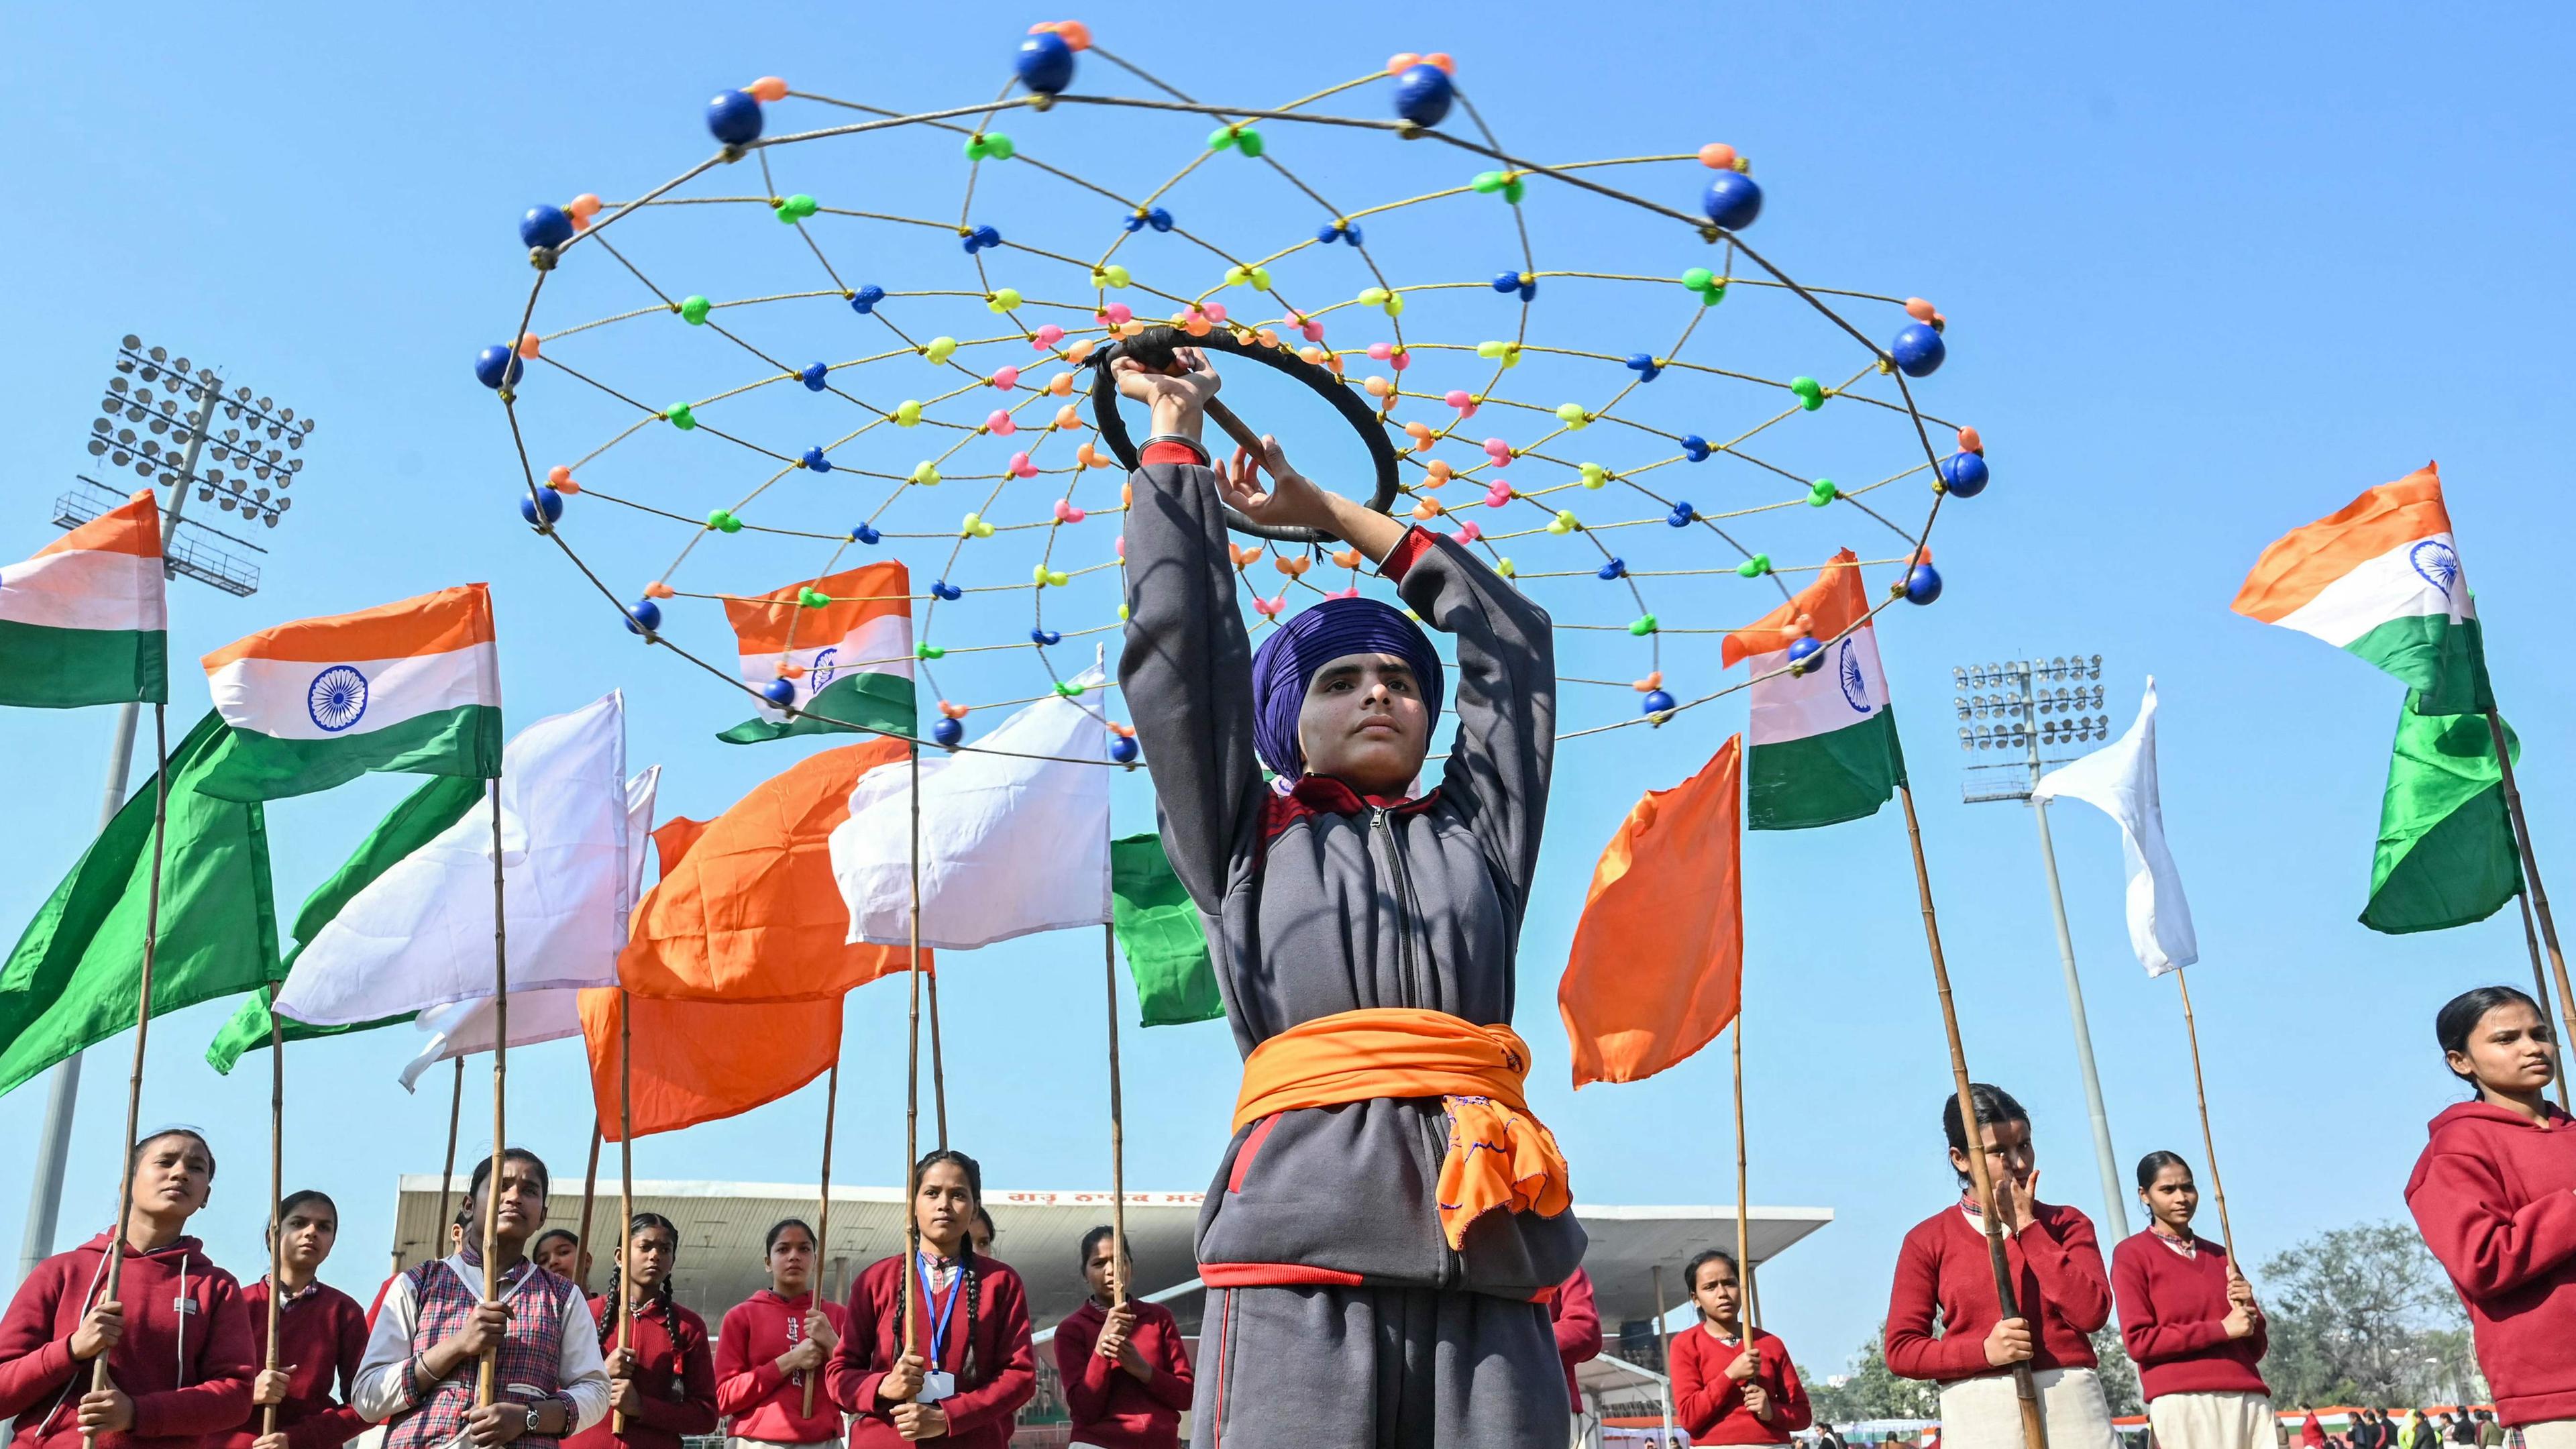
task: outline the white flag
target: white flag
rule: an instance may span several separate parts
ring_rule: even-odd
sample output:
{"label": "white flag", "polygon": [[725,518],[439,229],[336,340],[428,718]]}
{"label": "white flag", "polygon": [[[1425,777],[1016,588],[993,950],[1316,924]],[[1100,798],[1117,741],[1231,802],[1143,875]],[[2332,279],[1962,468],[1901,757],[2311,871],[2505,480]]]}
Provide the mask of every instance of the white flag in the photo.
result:
{"label": "white flag", "polygon": [[2133,950],[2152,976],[2197,962],[2196,935],[2180,879],[2166,843],[2160,807],[2154,726],[2158,698],[2150,675],[2137,718],[2121,740],[2044,775],[2033,788],[2034,799],[2071,798],[2090,804],[2112,816],[2122,827],[2127,880],[2126,909]]}
{"label": "white flag", "polygon": [[[501,783],[501,840],[511,992],[612,984],[634,895],[621,695],[613,693],[580,710],[536,722],[507,744]],[[306,945],[275,1003],[279,1015],[317,1025],[355,1024],[490,995],[494,984],[492,817],[489,796],[452,826],[366,886]]]}
{"label": "white flag", "polygon": [[[418,1079],[437,1063],[461,1056],[492,1051],[499,1036],[493,996],[486,994],[420,1012],[415,1025],[430,1037],[399,1075],[405,1090],[415,1090]],[[513,991],[509,997],[509,1045],[514,1048],[581,1035],[579,1000],[582,987]],[[656,764],[627,782],[628,902],[639,900],[653,825],[660,766]]]}
{"label": "white flag", "polygon": [[[922,758],[920,840],[921,944],[945,950],[969,949],[1036,932],[1107,923],[1110,917],[1108,729],[1099,715],[1076,699],[1057,696],[1026,707],[978,742],[984,750]],[[909,942],[912,871],[911,791],[908,767],[894,764],[863,774],[851,796],[851,815],[829,838],[834,874],[851,915],[850,941],[899,945]],[[1093,689],[1104,679],[1097,665],[1071,683]]]}

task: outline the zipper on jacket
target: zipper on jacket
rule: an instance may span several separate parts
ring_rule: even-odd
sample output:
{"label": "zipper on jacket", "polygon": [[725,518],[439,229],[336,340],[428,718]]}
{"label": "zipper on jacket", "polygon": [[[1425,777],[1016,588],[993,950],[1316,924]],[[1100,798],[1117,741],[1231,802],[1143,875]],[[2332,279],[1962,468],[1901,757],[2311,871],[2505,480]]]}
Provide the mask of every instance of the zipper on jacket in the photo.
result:
{"label": "zipper on jacket", "polygon": [[1385,837],[1387,854],[1393,879],[1401,987],[1411,1004],[1419,1005],[1423,993],[1413,961],[1412,944],[1413,936],[1410,885],[1386,807],[1373,807],[1372,826]]}

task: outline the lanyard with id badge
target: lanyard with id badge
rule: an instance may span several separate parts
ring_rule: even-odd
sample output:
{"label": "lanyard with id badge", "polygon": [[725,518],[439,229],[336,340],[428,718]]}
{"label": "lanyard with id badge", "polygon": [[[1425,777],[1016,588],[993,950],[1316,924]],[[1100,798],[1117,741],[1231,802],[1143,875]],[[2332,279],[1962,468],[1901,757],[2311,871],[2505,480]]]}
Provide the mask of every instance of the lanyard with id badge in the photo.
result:
{"label": "lanyard with id badge", "polygon": [[[967,1268],[962,1262],[948,1299],[931,1320],[931,1367],[924,1373],[922,1386],[914,1401],[924,1404],[935,1404],[950,1398],[957,1392],[954,1374],[937,1366],[944,1362],[946,1335],[958,1299],[965,1295]],[[928,1256],[916,1252],[916,1269],[924,1297],[935,1304],[939,1299],[931,1283]]]}

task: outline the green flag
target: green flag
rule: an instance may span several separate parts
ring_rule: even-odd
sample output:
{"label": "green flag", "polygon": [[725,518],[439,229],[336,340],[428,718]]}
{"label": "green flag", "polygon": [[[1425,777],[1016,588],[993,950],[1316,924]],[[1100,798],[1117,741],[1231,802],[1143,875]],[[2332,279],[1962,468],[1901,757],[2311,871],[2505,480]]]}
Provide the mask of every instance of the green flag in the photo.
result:
{"label": "green flag", "polygon": [[[153,857],[155,783],[148,780],[103,830],[24,932],[0,973],[0,1093],[7,1092],[60,1061],[135,1026]],[[277,973],[278,941],[262,806],[206,796],[194,788],[228,731],[218,714],[210,713],[171,751],[152,1006],[156,1017],[211,999],[255,989]]]}
{"label": "green flag", "polygon": [[[2373,868],[2370,898],[2359,920],[2373,930],[2394,934],[2450,928],[2480,921],[2497,911],[2522,888],[2519,858],[2502,796],[2500,770],[2488,721],[2483,714],[2418,714],[2422,693],[2411,690],[2396,735]],[[2519,745],[2508,729],[2507,738],[2519,762]]]}
{"label": "green flag", "polygon": [[[281,981],[305,947],[350,900],[398,861],[420,849],[466,814],[486,794],[483,780],[435,776],[403,801],[381,821],[345,863],[307,898],[294,924],[295,950],[287,955],[280,970]],[[207,1049],[206,1059],[219,1073],[228,1074],[244,1052],[266,1047],[270,1041],[270,1005],[275,989],[266,987],[249,995]],[[294,1041],[315,1039],[396,1024],[413,1019],[411,1012],[364,1023],[320,1027],[283,1018],[283,1038]]]}
{"label": "green flag", "polygon": [[1197,909],[1173,873],[1158,835],[1150,832],[1111,842],[1114,931],[1127,958],[1139,999],[1142,1026],[1189,1023],[1222,1017],[1224,1008]]}

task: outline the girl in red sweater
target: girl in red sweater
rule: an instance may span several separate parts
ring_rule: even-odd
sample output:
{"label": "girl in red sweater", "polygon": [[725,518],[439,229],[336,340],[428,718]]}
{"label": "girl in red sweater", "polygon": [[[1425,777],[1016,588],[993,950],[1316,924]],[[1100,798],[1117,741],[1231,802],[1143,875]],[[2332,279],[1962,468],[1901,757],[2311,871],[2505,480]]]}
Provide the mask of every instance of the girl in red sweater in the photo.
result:
{"label": "girl in red sweater", "polygon": [[2221,1245],[2197,1238],[2190,1225],[2199,1201],[2189,1164],[2176,1154],[2158,1150],[2137,1164],[2138,1197],[2149,1213],[2150,1227],[2116,1245],[2111,1271],[2125,1347],[2137,1367],[2156,1441],[2167,1449],[2276,1449],[2274,1413],[2257,1366],[2266,1349],[2265,1323],[2251,1288]]}
{"label": "girl in red sweater", "polygon": [[1740,1274],[1733,1255],[1708,1249],[1688,1260],[1683,1279],[1699,1312],[1699,1322],[1670,1339],[1668,1357],[1677,1418],[1694,1445],[1786,1445],[1813,1421],[1810,1404],[1785,1345],[1775,1336],[1742,1324]]}
{"label": "girl in red sweater", "polygon": [[2576,1444],[2576,1265],[2576,1123],[2543,1097],[2559,1068],[2553,1028],[2530,997],[2513,987],[2472,989],[2446,1004],[2436,1017],[2436,1034],[2451,1072],[2473,1086],[2476,1096],[2444,1111],[2430,1123],[2430,1139],[2407,1184],[2406,1197],[2427,1245],[2451,1277],[2471,1318],[2475,1347],[2503,1425],[2520,1430],[2526,1449],[2565,1449]]}
{"label": "girl in red sweater", "polygon": [[[333,1200],[317,1190],[303,1190],[284,1198],[278,1210],[280,1277],[274,1281],[266,1275],[244,1290],[244,1307],[263,1363],[271,1297],[279,1299],[277,1369],[264,1369],[255,1377],[249,1419],[225,1440],[225,1449],[338,1449],[370,1426],[348,1401],[367,1344],[366,1313],[352,1297],[319,1281],[316,1274],[336,1243],[337,1213]],[[275,1432],[262,1433],[269,1406],[275,1406]]]}
{"label": "girl in red sweater", "polygon": [[[911,1196],[919,1247],[911,1253],[873,1263],[851,1288],[848,1331],[829,1371],[835,1398],[852,1413],[850,1449],[894,1449],[910,1441],[941,1438],[952,1449],[1005,1449],[1018,1411],[1035,1393],[1032,1335],[1023,1284],[1008,1266],[972,1252],[968,1234],[980,1200],[980,1168],[970,1156],[943,1149],[924,1156],[914,1169]],[[907,1276],[918,1299],[917,1320],[907,1340],[904,1307]]]}
{"label": "girl in red sweater", "polygon": [[[718,1423],[714,1366],[703,1318],[674,1302],[672,1280],[679,1240],[675,1225],[663,1215],[648,1212],[635,1215],[613,1265],[606,1294],[589,1299],[610,1381],[611,1415],[564,1442],[564,1449],[678,1449],[684,1436],[710,1434]],[[617,1350],[622,1300],[634,1303],[625,1349]]]}
{"label": "girl in red sweater", "polygon": [[[195,1449],[216,1442],[244,1420],[258,1359],[237,1281],[205,1258],[198,1239],[183,1234],[189,1220],[208,1200],[215,1166],[212,1150],[194,1130],[172,1129],[145,1138],[131,1148],[132,1203],[120,1232],[124,1243],[117,1294],[104,1293],[111,1233],[41,1262],[20,1285],[0,1325],[0,1417],[16,1417],[13,1449],[79,1449],[85,1431],[96,1431],[98,1449]],[[92,1390],[93,1362],[106,1357],[109,1386]]]}
{"label": "girl in red sweater", "polygon": [[[2029,1115],[2008,1092],[1976,1083],[1970,1093],[1995,1203],[1978,1204],[1970,1191],[1908,1232],[1901,1246],[1884,1333],[1885,1362],[1898,1376],[1939,1382],[1944,1443],[1962,1446],[2019,1445],[2024,1438],[2012,1365],[2028,1364],[2043,1406],[2050,1449],[2118,1449],[2089,1336],[2110,1319],[2112,1296],[2093,1226],[2078,1209],[2037,1201],[2037,1171]],[[2003,1316],[1983,1222],[1994,1211],[2002,1232],[2017,1316]],[[1945,1095],[1942,1116],[1952,1169],[1963,1189],[1973,1181],[1956,1095]]]}
{"label": "girl in red sweater", "polygon": [[809,1380],[819,1389],[847,1328],[847,1310],[840,1304],[820,1301],[813,1278],[817,1244],[812,1228],[792,1217],[768,1230],[764,1252],[772,1284],[725,1314],[717,1345],[717,1408],[729,1421],[728,1449],[835,1443],[842,1437],[842,1411],[830,1393],[806,1394]]}
{"label": "girl in red sweater", "polygon": [[1113,1228],[1103,1224],[1087,1232],[1080,1249],[1083,1274],[1091,1292],[1084,1303],[1058,1326],[1052,1343],[1071,1420],[1071,1443],[1081,1449],[1177,1449],[1179,1417],[1192,1403],[1194,1375],[1176,1318],[1161,1305],[1130,1299],[1112,1309],[1119,1281],[1132,1274],[1132,1264],[1115,1260]]}

